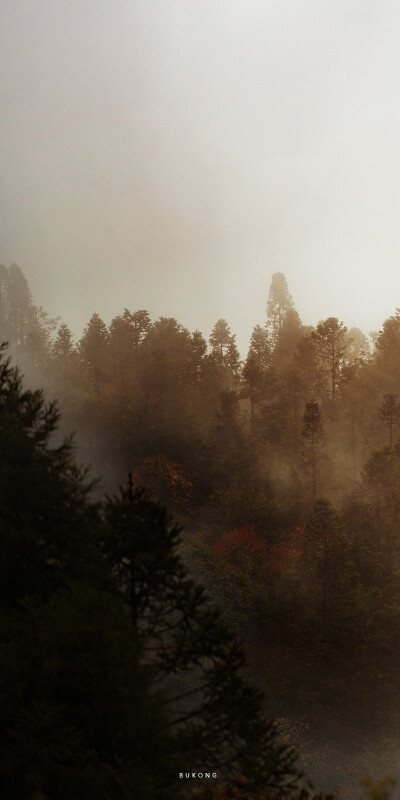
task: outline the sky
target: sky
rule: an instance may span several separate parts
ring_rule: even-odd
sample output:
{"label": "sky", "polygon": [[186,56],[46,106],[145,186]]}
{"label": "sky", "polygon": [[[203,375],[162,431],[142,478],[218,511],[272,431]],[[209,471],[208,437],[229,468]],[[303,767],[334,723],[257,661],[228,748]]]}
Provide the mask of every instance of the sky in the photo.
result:
{"label": "sky", "polygon": [[0,264],[18,263],[27,277],[35,302],[66,321],[78,337],[94,310],[108,323],[125,308],[148,310],[152,318],[171,315],[191,330],[200,329],[207,338],[215,322],[223,316],[236,334],[241,353],[245,356],[253,326],[265,323],[267,294],[273,272],[284,272],[302,321],[309,326],[331,315],[366,332],[379,329],[400,303],[400,6],[391,0],[68,0],[0,0],[0,163]]}

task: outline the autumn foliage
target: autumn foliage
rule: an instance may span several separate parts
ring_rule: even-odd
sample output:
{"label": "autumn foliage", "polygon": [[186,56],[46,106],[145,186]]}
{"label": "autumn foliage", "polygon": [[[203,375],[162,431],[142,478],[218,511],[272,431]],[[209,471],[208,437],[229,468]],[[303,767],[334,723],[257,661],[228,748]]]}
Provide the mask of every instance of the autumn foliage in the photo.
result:
{"label": "autumn foliage", "polygon": [[166,504],[170,510],[174,511],[175,516],[181,512],[187,512],[192,493],[193,485],[191,481],[183,474],[181,466],[175,462],[170,461],[163,456],[155,456],[144,459],[140,465],[134,470],[133,477],[136,484],[144,485],[151,490],[155,498],[159,501]]}
{"label": "autumn foliage", "polygon": [[231,566],[241,570],[251,577],[261,579],[266,577],[277,579],[288,569],[291,564],[301,557],[304,532],[303,526],[299,525],[275,535],[272,541],[267,539],[256,531],[255,526],[251,525],[229,531],[223,531],[219,540],[213,546],[213,551],[222,558]]}

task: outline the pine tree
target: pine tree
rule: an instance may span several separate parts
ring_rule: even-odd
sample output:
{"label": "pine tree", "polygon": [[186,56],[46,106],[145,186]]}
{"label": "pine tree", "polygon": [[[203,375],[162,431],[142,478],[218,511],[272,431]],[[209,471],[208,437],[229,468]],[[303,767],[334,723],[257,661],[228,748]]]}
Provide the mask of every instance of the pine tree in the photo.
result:
{"label": "pine tree", "polygon": [[303,458],[306,468],[310,471],[313,497],[315,498],[317,493],[318,478],[322,455],[322,450],[325,443],[325,434],[319,405],[314,401],[309,401],[306,405],[303,417],[303,424],[301,433],[303,438]]}
{"label": "pine tree", "polygon": [[383,399],[383,403],[378,412],[379,419],[389,428],[389,446],[392,447],[393,441],[393,433],[394,427],[400,425],[400,404],[396,403],[397,395],[391,394],[386,394]]}
{"label": "pine tree", "polygon": [[232,334],[228,323],[224,320],[220,318],[214,326],[209,339],[212,349],[211,355],[215,363],[220,369],[223,380],[224,390],[229,392],[233,390],[238,377],[240,365],[240,358],[235,341],[236,337]]}
{"label": "pine tree", "polygon": [[88,378],[89,382],[94,388],[97,395],[100,390],[100,384],[105,372],[105,367],[106,353],[108,341],[108,332],[105,324],[95,311],[86,327],[82,337],[78,344],[78,348],[82,366],[84,371]]}
{"label": "pine tree", "polygon": [[284,274],[276,272],[272,276],[267,305],[267,325],[271,335],[272,342],[275,348],[285,318],[289,310],[294,310],[293,300],[289,292],[287,282]]}
{"label": "pine tree", "polygon": [[305,527],[305,534],[303,552],[303,560],[308,566],[308,590],[315,594],[323,629],[326,629],[328,622],[333,623],[337,622],[350,599],[352,579],[352,570],[349,546],[338,514],[330,502],[325,499],[318,499],[315,504]]}
{"label": "pine tree", "polygon": [[267,331],[259,325],[256,325],[253,329],[248,353],[248,357],[252,357],[264,372],[270,365],[271,361],[271,345]]}
{"label": "pine tree", "polygon": [[145,647],[147,663],[156,681],[162,681],[168,692],[168,703],[171,709],[171,729],[176,737],[183,763],[195,752],[197,764],[213,763],[220,773],[221,784],[233,788],[237,775],[245,775],[247,797],[253,797],[254,792],[265,790],[281,792],[289,798],[299,785],[300,775],[295,765],[294,753],[279,742],[275,727],[263,719],[260,694],[243,678],[244,655],[241,647],[212,608],[203,590],[190,580],[176,549],[181,531],[169,523],[165,510],[154,504],[144,489],[134,489],[131,479],[116,497],[108,501],[106,512],[109,534],[106,544],[106,552],[115,572],[117,583],[130,609],[132,626],[138,639]]}
{"label": "pine tree", "polygon": [[10,347],[23,352],[26,342],[26,338],[29,326],[32,320],[32,298],[28,283],[20,267],[16,264],[12,264],[9,269],[8,287],[8,305],[9,309],[8,322],[10,337]]}
{"label": "pine tree", "polygon": [[64,323],[62,323],[59,328],[52,349],[53,357],[58,360],[65,361],[72,357],[74,350],[74,344],[69,326]]}
{"label": "pine tree", "polygon": [[231,331],[227,322],[223,319],[219,319],[213,328],[209,339],[213,352],[219,359],[222,362],[227,352],[231,339]]}
{"label": "pine tree", "polygon": [[339,323],[338,319],[331,317],[318,324],[317,329],[310,334],[323,368],[329,377],[331,397],[332,401],[336,399],[337,389],[341,378],[345,352],[349,344],[349,339],[346,335],[347,329],[342,322]]}

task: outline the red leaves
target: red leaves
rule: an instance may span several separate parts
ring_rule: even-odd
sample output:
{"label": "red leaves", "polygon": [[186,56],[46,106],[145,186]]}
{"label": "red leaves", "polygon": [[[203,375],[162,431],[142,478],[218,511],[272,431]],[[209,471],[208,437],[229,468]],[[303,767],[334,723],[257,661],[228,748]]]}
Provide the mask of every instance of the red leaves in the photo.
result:
{"label": "red leaves", "polygon": [[220,540],[213,545],[213,551],[220,556],[231,566],[241,570],[251,577],[255,577],[261,580],[268,577],[276,580],[301,556],[304,533],[304,529],[302,525],[283,531],[268,538],[256,532],[254,525],[222,532]]}

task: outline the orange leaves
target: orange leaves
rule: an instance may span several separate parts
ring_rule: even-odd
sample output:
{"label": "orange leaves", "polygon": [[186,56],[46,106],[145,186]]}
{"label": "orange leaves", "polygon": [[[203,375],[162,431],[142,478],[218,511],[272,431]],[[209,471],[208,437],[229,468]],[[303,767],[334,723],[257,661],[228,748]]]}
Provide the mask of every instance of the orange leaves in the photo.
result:
{"label": "orange leaves", "polygon": [[157,500],[166,504],[169,509],[175,513],[179,511],[188,511],[190,499],[192,494],[193,484],[183,473],[179,464],[170,461],[163,456],[157,456],[144,459],[140,465],[136,468],[133,474],[135,483],[140,484],[151,490]]}

